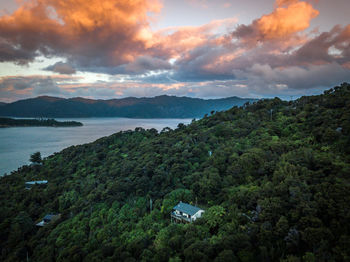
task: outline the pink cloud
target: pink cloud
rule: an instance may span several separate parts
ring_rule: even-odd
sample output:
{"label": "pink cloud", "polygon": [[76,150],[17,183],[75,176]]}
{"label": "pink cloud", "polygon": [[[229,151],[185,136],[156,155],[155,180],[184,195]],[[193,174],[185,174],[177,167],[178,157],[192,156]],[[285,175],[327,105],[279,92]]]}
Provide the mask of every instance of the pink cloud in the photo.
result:
{"label": "pink cloud", "polygon": [[11,15],[5,15],[0,18],[0,61],[7,61],[11,60],[20,61],[30,60],[40,53],[44,55],[60,55],[65,56],[81,65],[117,66],[134,60],[136,56],[143,52],[147,46],[150,19],[149,12],[159,12],[161,5],[158,0],[146,0],[120,1],[106,0],[101,2],[89,0],[68,0],[64,1],[54,0],[30,0],[25,2]]}
{"label": "pink cloud", "polygon": [[[0,88],[5,92],[29,92],[33,94],[40,94],[44,92],[66,95],[107,96],[148,96],[154,94],[200,95],[211,96],[216,94],[229,95],[231,91],[241,95],[267,94],[271,92],[286,92],[290,90],[311,89],[323,84],[317,78],[330,85],[337,81],[348,81],[350,77],[350,26],[336,26],[328,32],[319,33],[307,32],[311,20],[319,14],[310,1],[290,0],[277,0],[272,12],[254,20],[251,24],[232,27],[238,22],[235,18],[216,20],[201,26],[178,27],[168,28],[155,32],[151,30],[149,12],[159,12],[161,5],[159,1],[151,1],[141,0],[116,2],[111,0],[101,2],[77,0],[60,1],[56,0],[31,0],[26,2],[13,14],[0,17],[0,61],[14,61],[21,63],[32,60],[39,54],[50,56],[54,55],[65,57],[69,62],[56,64],[46,69],[65,75],[48,78],[36,76],[20,79],[0,78]],[[105,82],[83,83],[82,79],[75,79],[66,74],[74,74],[76,70],[102,72],[117,74],[117,78]],[[126,80],[122,83],[116,80],[121,74]],[[329,81],[322,76],[330,77]],[[327,74],[327,70],[333,74]]]}

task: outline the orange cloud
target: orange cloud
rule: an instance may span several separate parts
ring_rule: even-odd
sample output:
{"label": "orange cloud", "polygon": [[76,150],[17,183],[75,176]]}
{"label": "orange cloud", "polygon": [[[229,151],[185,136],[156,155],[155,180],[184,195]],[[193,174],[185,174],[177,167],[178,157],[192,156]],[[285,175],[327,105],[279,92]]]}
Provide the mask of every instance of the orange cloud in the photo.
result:
{"label": "orange cloud", "polygon": [[[30,60],[39,52],[45,55],[63,55],[69,58],[74,58],[80,65],[115,66],[131,61],[146,48],[147,36],[150,21],[149,12],[159,12],[162,4],[157,0],[125,0],[121,1],[109,0],[100,1],[88,0],[30,0],[25,2],[11,15],[6,15],[0,18],[0,61],[9,60],[11,54],[17,60],[25,59]],[[24,52],[21,56],[13,54],[19,50]]]}
{"label": "orange cloud", "polygon": [[274,10],[271,14],[262,16],[256,23],[259,31],[263,39],[273,39],[288,36],[294,33],[302,31],[308,28],[310,24],[311,19],[315,18],[319,13],[318,11],[313,8],[311,4],[305,2],[301,2],[292,0],[281,0],[277,1],[290,4],[286,7],[279,7]]}
{"label": "orange cloud", "polygon": [[315,10],[310,3],[297,0],[277,0],[276,5],[277,6],[272,13],[265,15],[258,19],[254,20],[252,24],[248,25],[240,25],[234,33],[233,31],[233,36],[238,38],[248,46],[252,47],[256,46],[259,42],[272,41],[276,40],[282,42],[287,40],[290,42],[294,38],[298,38],[297,41],[300,41],[300,34],[297,34],[308,28],[312,19],[319,15],[319,11]]}
{"label": "orange cloud", "polygon": [[157,32],[154,35],[154,39],[156,39],[152,47],[158,54],[163,54],[167,57],[177,58],[182,57],[187,57],[188,53],[198,47],[205,45],[220,45],[224,43],[223,37],[214,34],[220,28],[226,28],[231,26],[237,23],[237,18],[227,18],[229,19],[215,20],[205,25],[199,26],[191,26],[181,27],[167,28]]}
{"label": "orange cloud", "polygon": [[[74,73],[73,69],[113,73],[124,73],[131,70],[132,74],[146,70],[169,69],[168,59],[173,58],[186,57],[187,53],[200,46],[208,44],[216,45],[221,44],[228,40],[216,35],[218,29],[230,26],[236,23],[236,18],[232,18],[212,21],[208,24],[197,27],[175,27],[153,32],[150,27],[151,17],[149,12],[159,12],[162,6],[160,0],[107,0],[103,1],[83,0],[29,0],[22,3],[20,7],[11,15],[0,17],[0,61],[14,61],[20,63],[31,61],[39,54],[50,56],[54,55],[68,58],[68,63],[64,66],[50,66],[58,72],[67,73]],[[69,65],[71,70],[67,70]]]}

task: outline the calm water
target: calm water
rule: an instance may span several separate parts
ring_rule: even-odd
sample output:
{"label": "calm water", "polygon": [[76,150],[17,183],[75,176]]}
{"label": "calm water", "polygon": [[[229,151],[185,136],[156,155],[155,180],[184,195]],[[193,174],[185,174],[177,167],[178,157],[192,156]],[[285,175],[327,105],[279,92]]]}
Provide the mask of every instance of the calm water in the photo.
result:
{"label": "calm water", "polygon": [[189,124],[192,119],[139,119],[117,118],[87,118],[85,119],[57,119],[60,121],[66,121],[73,120],[81,122],[85,125],[81,127],[22,127],[0,128],[0,176],[10,172],[25,164],[29,164],[29,158],[32,153],[40,151],[43,157],[50,155],[72,145],[82,144],[92,142],[101,137],[110,135],[122,130],[133,130],[137,127],[142,127],[146,129],[153,128],[160,130],[166,127],[175,128],[180,123]]}

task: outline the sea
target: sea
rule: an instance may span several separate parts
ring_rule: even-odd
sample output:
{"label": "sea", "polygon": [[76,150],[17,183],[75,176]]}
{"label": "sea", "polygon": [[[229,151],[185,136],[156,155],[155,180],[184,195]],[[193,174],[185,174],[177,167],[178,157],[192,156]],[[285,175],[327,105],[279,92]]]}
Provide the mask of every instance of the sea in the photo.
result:
{"label": "sea", "polygon": [[119,118],[56,118],[57,121],[78,121],[84,124],[80,127],[20,127],[0,128],[0,175],[9,174],[23,165],[29,164],[30,155],[37,151],[41,152],[42,157],[46,157],[52,154],[70,146],[92,142],[102,137],[107,136],[120,131],[133,130],[137,127],[141,127],[145,129],[155,128],[159,131],[166,127],[173,129],[177,127],[179,123],[189,124],[192,119],[141,119]]}

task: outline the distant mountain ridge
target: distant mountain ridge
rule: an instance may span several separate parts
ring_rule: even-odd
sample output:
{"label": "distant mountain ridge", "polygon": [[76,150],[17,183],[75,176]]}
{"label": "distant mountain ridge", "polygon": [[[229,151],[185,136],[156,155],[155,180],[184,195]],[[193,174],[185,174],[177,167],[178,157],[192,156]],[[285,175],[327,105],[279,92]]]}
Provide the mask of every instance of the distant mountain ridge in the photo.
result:
{"label": "distant mountain ridge", "polygon": [[163,95],[150,98],[145,97],[141,98],[130,97],[118,99],[100,100],[88,99],[80,97],[70,98],[69,99],[49,96],[42,96],[35,98],[21,100],[11,103],[3,104],[0,108],[0,116],[25,117],[117,117],[140,118],[185,118],[200,117],[213,111],[221,111],[226,110],[234,106],[241,106],[247,102],[254,102],[259,99],[233,97],[218,99],[204,99]]}

